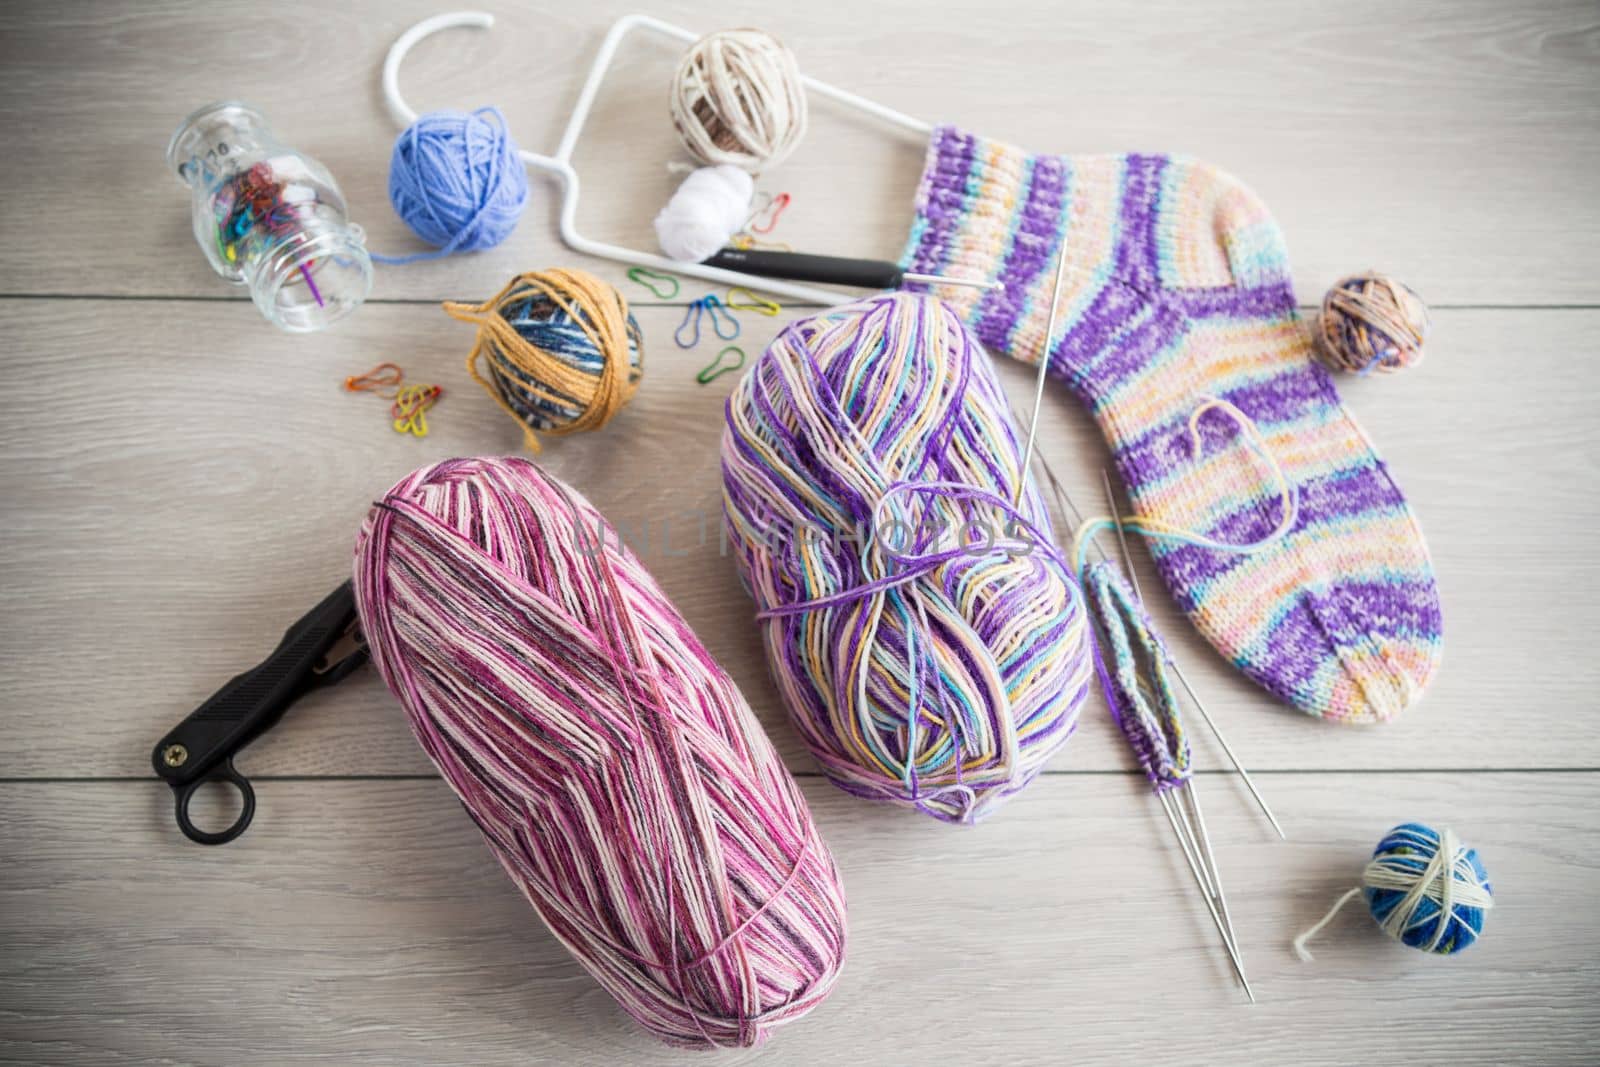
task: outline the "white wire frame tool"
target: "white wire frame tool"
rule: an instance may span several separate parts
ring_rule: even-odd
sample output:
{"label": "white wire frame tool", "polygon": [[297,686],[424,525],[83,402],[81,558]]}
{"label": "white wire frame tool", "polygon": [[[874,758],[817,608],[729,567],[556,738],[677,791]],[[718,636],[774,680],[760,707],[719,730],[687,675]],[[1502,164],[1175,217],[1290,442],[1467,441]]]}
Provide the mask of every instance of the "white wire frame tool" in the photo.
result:
{"label": "white wire frame tool", "polygon": [[[627,264],[676,273],[727,286],[744,286],[803,302],[831,305],[854,298],[831,290],[694,263],[683,263],[666,257],[586,237],[576,226],[581,179],[572,161],[579,140],[601,86],[623,40],[633,31],[646,31],[691,44],[701,36],[682,27],[642,14],[631,14],[618,19],[608,31],[589,70],[555,153],[551,156],[520,149],[519,153],[526,166],[556,176],[563,188],[558,228],[562,241],[573,250]],[[382,70],[382,87],[391,119],[403,130],[419,117],[399,91],[399,69],[408,52],[421,40],[449,28],[492,28],[495,16],[484,12],[460,11],[435,15],[416,24],[402,34],[389,49]],[[922,137],[932,134],[933,125],[807,75],[800,78],[807,91],[834,101]]]}

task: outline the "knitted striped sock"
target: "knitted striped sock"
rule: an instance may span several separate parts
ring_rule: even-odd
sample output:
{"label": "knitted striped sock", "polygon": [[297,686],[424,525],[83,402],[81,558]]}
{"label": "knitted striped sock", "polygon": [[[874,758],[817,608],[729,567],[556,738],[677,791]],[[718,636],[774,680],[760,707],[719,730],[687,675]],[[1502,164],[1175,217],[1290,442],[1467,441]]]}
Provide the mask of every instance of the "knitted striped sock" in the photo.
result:
{"label": "knitted striped sock", "polygon": [[1243,672],[1278,697],[1316,716],[1348,722],[1385,720],[1417,700],[1435,670],[1441,650],[1441,616],[1431,564],[1418,522],[1364,433],[1339,401],[1327,372],[1312,357],[1309,333],[1297,314],[1281,235],[1260,201],[1236,180],[1210,166],[1174,156],[1036,156],[944,126],[931,141],[905,264],[911,270],[999,277],[1004,291],[947,290],[986,345],[1030,364],[1040,358],[1057,253],[1065,239],[1068,268],[1050,368],[1088,407],[1106,435],[1138,514],[1237,544],[1266,538],[1285,516],[1272,475],[1232,420],[1211,414],[1201,419],[1202,455],[1191,455],[1188,417],[1210,397],[1228,401],[1251,419],[1298,495],[1298,517],[1287,537],[1262,551],[1242,555],[1156,539],[1149,544],[1165,583],[1202,634]]}

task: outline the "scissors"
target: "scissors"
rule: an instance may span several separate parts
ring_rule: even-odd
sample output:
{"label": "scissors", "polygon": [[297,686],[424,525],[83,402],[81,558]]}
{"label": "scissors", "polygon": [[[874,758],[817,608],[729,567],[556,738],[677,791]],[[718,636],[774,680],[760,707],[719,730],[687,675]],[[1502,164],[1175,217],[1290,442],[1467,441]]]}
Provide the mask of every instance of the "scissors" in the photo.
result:
{"label": "scissors", "polygon": [[[231,679],[159,741],[152,750],[152,768],[174,790],[177,825],[190,840],[207,845],[225,844],[237,838],[251,823],[256,808],[252,785],[233,767],[234,756],[277,722],[294,702],[312,690],[337,684],[368,660],[367,646],[359,628],[351,582],[347,580],[287,630],[277,648],[257,666]],[[189,816],[190,799],[202,784],[213,781],[230,782],[240,793],[243,806],[234,824],[215,833],[195,827]]]}

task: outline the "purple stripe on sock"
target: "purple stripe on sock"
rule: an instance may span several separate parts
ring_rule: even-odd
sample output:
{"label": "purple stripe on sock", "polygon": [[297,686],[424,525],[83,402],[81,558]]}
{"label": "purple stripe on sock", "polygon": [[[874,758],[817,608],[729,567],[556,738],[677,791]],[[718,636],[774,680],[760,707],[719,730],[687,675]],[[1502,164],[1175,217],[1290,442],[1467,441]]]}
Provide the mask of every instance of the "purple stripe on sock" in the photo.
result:
{"label": "purple stripe on sock", "polygon": [[[1403,508],[1404,500],[1381,461],[1369,460],[1328,477],[1311,479],[1298,486],[1298,519],[1290,538],[1319,523],[1341,521],[1384,510]],[[1150,546],[1159,567],[1168,574],[1181,610],[1193,612],[1207,590],[1199,587],[1242,565],[1253,557],[1189,545],[1151,541]],[[1247,543],[1268,536],[1281,518],[1281,501],[1265,496],[1227,515],[1204,532],[1214,539],[1234,543]]]}
{"label": "purple stripe on sock", "polygon": [[1097,354],[1103,350],[1142,313],[1147,312],[1151,305],[1142,295],[1126,286],[1112,282],[1101,289],[1089,306],[1061,337],[1051,355],[1051,374],[1064,381],[1081,397],[1088,397],[1088,384],[1081,375]]}
{"label": "purple stripe on sock", "polygon": [[1314,689],[1313,682],[1328,658],[1323,651],[1307,656],[1307,650],[1327,650],[1347,643],[1348,634],[1331,632],[1323,620],[1327,615],[1326,604],[1320,612],[1312,603],[1313,591],[1302,589],[1293,594],[1292,603],[1271,631],[1271,638],[1265,648],[1234,656],[1234,664],[1254,681],[1286,701],[1300,706]]}
{"label": "purple stripe on sock", "polygon": [[1029,290],[1036,279],[1053,266],[1066,232],[1069,173],[1063,158],[1058,156],[1039,156],[1030,158],[1022,214],[998,274],[1005,289],[987,294],[982,312],[973,320],[976,330],[985,342],[1004,349],[1028,304]]}
{"label": "purple stripe on sock", "polygon": [[1226,317],[1244,320],[1291,313],[1297,307],[1291,283],[1284,282],[1257,288],[1218,287],[1214,288],[1170,289],[1167,294],[1185,313],[1194,318]]}
{"label": "purple stripe on sock", "polygon": [[1338,586],[1339,593],[1360,605],[1363,613],[1362,631],[1374,636],[1404,640],[1435,640],[1442,636],[1442,620],[1435,581],[1430,576],[1427,580],[1379,581],[1339,581]]}
{"label": "purple stripe on sock", "polygon": [[1082,365],[1084,377],[1084,396],[1094,410],[1098,410],[1102,401],[1130,381],[1152,370],[1160,361],[1162,356],[1188,328],[1188,322],[1182,314],[1163,301],[1149,304],[1150,313],[1133,323],[1099,356]]}
{"label": "purple stripe on sock", "polygon": [[1160,287],[1156,233],[1163,174],[1168,164],[1166,156],[1127,155],[1122,191],[1120,243],[1117,252],[1117,274],[1129,284],[1153,292]]}
{"label": "purple stripe on sock", "polygon": [[1327,371],[1320,364],[1306,361],[1281,374],[1225,390],[1220,395],[1244,412],[1264,430],[1270,430],[1272,425],[1301,419],[1315,411],[1338,407],[1338,398]]}
{"label": "purple stripe on sock", "polygon": [[[1337,403],[1337,395],[1325,369],[1308,361],[1277,375],[1224,390],[1217,395],[1233,404],[1251,418],[1263,432],[1270,432],[1274,426],[1298,420],[1318,410],[1326,410]],[[1168,421],[1128,440],[1118,449],[1119,461],[1140,473],[1142,485],[1158,478],[1175,462],[1188,462],[1187,411],[1176,414]],[[1092,370],[1098,394],[1102,369],[1096,365]],[[1210,447],[1221,447],[1202,432]],[[1202,430],[1211,423],[1203,419]]]}
{"label": "purple stripe on sock", "polygon": [[1305,655],[1305,649],[1370,648],[1375,641],[1436,642],[1441,638],[1436,586],[1430,578],[1379,583],[1336,581],[1330,588],[1300,590],[1265,638],[1249,649],[1239,650],[1234,661],[1247,676],[1284,699],[1302,705],[1307,697],[1315,694],[1316,675],[1327,662],[1326,655]]}
{"label": "purple stripe on sock", "polygon": [[933,135],[935,150],[922,191],[921,212],[927,221],[912,267],[915,272],[938,273],[945,268],[954,235],[965,217],[972,166],[976,153],[976,138],[953,127],[945,126],[936,129]]}

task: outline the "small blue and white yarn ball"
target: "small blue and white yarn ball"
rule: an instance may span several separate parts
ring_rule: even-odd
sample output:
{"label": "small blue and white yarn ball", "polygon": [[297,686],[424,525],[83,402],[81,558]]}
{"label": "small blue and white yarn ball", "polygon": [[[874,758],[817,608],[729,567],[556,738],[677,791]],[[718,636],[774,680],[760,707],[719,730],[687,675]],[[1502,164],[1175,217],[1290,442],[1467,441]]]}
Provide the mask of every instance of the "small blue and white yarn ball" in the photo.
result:
{"label": "small blue and white yarn ball", "polygon": [[1303,959],[1312,959],[1305,946],[1355,895],[1362,895],[1374,920],[1386,935],[1416,949],[1439,955],[1453,955],[1475,943],[1483,929],[1487,911],[1493,906],[1493,895],[1487,872],[1476,850],[1463,844],[1449,828],[1439,831],[1417,822],[1397,826],[1380,841],[1363,872],[1362,884],[1346,893],[1320,922],[1294,940],[1294,948]]}
{"label": "small blue and white yarn ball", "polygon": [[1421,824],[1408,823],[1395,827],[1378,845],[1363,874],[1363,893],[1371,915],[1387,935],[1415,948],[1441,955],[1451,955],[1474,944],[1483,930],[1486,912],[1493,906],[1492,889],[1485,869],[1476,850],[1461,843],[1448,827],[1441,832]]}

